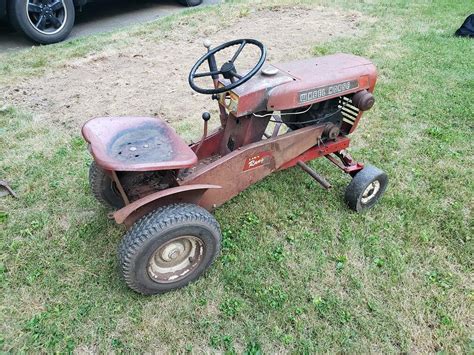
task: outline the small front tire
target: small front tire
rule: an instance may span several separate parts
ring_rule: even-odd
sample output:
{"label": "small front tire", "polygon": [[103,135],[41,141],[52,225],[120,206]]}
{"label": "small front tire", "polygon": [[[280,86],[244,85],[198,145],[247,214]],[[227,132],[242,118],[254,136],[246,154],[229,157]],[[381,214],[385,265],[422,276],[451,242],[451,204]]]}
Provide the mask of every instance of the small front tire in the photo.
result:
{"label": "small front tire", "polygon": [[387,187],[388,182],[388,178],[385,172],[373,166],[368,165],[354,176],[347,188],[345,194],[345,199],[349,207],[356,212],[361,212],[374,206],[384,193]]}
{"label": "small front tire", "polygon": [[212,263],[220,251],[221,235],[219,224],[209,212],[196,205],[180,203],[161,207],[137,221],[125,236],[119,249],[119,260],[121,272],[127,285],[136,292],[147,295],[162,293],[183,287],[200,277]]}

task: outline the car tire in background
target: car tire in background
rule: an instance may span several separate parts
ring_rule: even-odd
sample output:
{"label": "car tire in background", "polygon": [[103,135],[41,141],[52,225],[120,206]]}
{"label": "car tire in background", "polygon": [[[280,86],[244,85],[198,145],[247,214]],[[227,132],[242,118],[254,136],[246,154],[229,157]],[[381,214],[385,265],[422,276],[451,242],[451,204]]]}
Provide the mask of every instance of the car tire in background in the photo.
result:
{"label": "car tire in background", "polygon": [[190,6],[188,7],[196,6],[200,5],[202,2],[202,0],[178,0],[179,3],[185,6]]}
{"label": "car tire in background", "polygon": [[38,0],[11,0],[9,4],[9,16],[11,22],[15,28],[23,33],[30,39],[41,44],[49,44],[59,42],[65,39],[70,33],[74,25],[75,17],[75,8],[73,0],[50,0],[46,1]]}

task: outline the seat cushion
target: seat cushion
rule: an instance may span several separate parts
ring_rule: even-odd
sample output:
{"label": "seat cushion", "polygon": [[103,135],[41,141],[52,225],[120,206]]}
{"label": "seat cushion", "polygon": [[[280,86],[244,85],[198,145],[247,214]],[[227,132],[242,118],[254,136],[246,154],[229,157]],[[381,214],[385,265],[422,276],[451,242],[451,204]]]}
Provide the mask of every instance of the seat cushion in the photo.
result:
{"label": "seat cushion", "polygon": [[106,170],[123,171],[146,171],[180,169],[194,166],[197,162],[197,156],[166,122],[158,118],[138,117],[103,117],[90,120],[83,125],[82,133],[90,148],[91,153],[98,164]]}

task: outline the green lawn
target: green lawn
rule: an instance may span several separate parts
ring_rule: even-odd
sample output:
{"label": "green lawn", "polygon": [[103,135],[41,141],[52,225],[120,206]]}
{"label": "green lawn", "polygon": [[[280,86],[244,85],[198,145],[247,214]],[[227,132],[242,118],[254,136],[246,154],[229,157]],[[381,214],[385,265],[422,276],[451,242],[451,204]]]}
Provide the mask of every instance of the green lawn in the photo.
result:
{"label": "green lawn", "polygon": [[107,211],[94,201],[88,188],[87,171],[91,160],[78,130],[52,129],[35,120],[32,113],[0,101],[0,177],[10,180],[21,199],[0,199],[0,260],[1,314],[0,343],[3,351],[119,351],[266,352],[422,352],[473,353],[473,200],[474,54],[474,41],[451,36],[472,9],[472,1],[358,1],[334,4],[328,1],[269,0],[229,2],[218,8],[195,10],[157,22],[112,33],[0,56],[0,83],[18,82],[31,75],[41,77],[46,70],[90,53],[120,47],[150,35],[154,30],[166,31],[183,18],[191,22],[201,16],[213,16],[237,9],[243,17],[255,7],[323,6],[342,11],[359,11],[371,21],[362,22],[360,34],[313,45],[313,55],[345,51],[371,58],[379,69],[375,108],[367,113],[353,138],[352,155],[381,168],[390,176],[390,187],[376,208],[363,215],[352,213],[341,199],[349,180],[323,159],[310,164],[333,183],[334,189],[327,193],[297,168],[272,175],[215,211],[223,230],[223,253],[209,273],[185,289],[159,296],[143,297],[127,289],[117,273],[116,247],[125,231],[107,218]]}

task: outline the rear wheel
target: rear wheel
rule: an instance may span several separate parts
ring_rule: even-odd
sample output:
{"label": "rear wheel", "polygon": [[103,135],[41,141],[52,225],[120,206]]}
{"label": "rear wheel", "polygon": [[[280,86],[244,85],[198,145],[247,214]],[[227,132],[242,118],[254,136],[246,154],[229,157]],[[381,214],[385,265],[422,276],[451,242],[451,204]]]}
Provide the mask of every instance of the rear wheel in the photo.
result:
{"label": "rear wheel", "polygon": [[189,6],[190,7],[200,5],[202,2],[202,0],[177,0],[179,3],[185,6]]}
{"label": "rear wheel", "polygon": [[111,177],[101,168],[94,162],[92,162],[90,167],[89,174],[89,183],[93,194],[96,199],[105,206],[110,208],[117,209],[123,208],[125,204],[117,188],[115,183]]}
{"label": "rear wheel", "polygon": [[350,208],[357,212],[361,212],[374,206],[384,193],[387,187],[388,182],[388,178],[385,172],[373,166],[368,165],[354,176],[351,182],[346,189],[345,200]]}
{"label": "rear wheel", "polygon": [[65,39],[69,34],[73,27],[75,19],[75,9],[73,0],[10,0],[9,14],[10,19],[15,28],[23,33],[32,40],[41,44],[49,44],[59,42]]}
{"label": "rear wheel", "polygon": [[161,293],[176,289],[184,286],[200,277],[205,270],[211,265],[220,250],[221,234],[219,224],[210,213],[197,205],[187,204],[174,204],[157,209],[136,222],[124,238],[119,249],[119,260],[122,274],[127,285],[137,292],[147,295]]}

